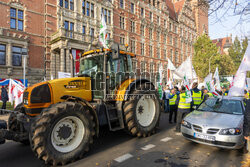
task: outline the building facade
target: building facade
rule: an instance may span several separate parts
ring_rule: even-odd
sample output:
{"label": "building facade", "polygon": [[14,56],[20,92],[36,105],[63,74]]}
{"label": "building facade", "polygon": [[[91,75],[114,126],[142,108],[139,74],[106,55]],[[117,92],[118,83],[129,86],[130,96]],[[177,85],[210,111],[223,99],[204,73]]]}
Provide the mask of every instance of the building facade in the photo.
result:
{"label": "building facade", "polygon": [[228,51],[230,47],[231,47],[233,43],[232,42],[232,35],[231,33],[229,37],[220,38],[212,40],[213,43],[216,44],[217,48],[218,46],[218,51],[220,54],[224,54],[228,55],[229,54]]}
{"label": "building facade", "polygon": [[159,70],[160,63],[165,70],[169,59],[178,67],[188,56],[192,56],[194,51],[192,45],[198,35],[207,31],[207,17],[198,17],[197,13],[207,12],[207,9],[201,9],[195,4],[195,0],[191,1],[185,0],[180,1],[162,0],[43,0],[39,3],[33,3],[28,0],[0,0],[0,14],[3,16],[0,22],[0,62],[1,78],[22,78],[23,62],[24,57],[21,52],[22,48],[27,48],[28,52],[26,72],[27,78],[31,84],[43,80],[44,76],[58,78],[58,72],[71,72],[73,67],[72,62],[72,57],[77,56],[87,50],[100,47],[98,40],[101,18],[101,13],[103,13],[107,24],[107,30],[110,43],[115,42],[120,44],[120,48],[134,53],[138,56],[133,62],[133,69],[140,68],[141,71],[155,72]]}

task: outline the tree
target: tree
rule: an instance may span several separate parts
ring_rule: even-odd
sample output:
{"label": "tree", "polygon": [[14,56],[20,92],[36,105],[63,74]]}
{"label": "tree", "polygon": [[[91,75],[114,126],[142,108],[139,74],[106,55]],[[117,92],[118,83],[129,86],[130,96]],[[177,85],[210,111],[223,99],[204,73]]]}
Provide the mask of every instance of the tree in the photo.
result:
{"label": "tree", "polygon": [[239,41],[237,36],[236,36],[234,41],[232,45],[231,46],[228,51],[229,55],[232,59],[234,61],[236,70],[237,70],[241,62],[243,56],[242,51],[242,49],[240,41]]}
{"label": "tree", "polygon": [[213,73],[218,66],[220,75],[228,75],[233,73],[234,71],[234,63],[230,56],[218,54],[218,48],[211,40],[208,36],[204,34],[205,35],[200,36],[194,44],[195,53],[192,60],[194,68],[199,78],[205,78],[209,73],[209,58],[210,60],[210,65],[211,73]]}

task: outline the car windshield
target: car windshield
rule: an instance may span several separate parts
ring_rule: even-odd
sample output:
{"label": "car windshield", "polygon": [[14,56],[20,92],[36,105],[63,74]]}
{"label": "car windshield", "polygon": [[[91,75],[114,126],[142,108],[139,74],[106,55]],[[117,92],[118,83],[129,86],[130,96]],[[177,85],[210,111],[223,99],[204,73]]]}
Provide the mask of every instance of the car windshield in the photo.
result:
{"label": "car windshield", "polygon": [[82,58],[81,57],[80,68],[80,75],[85,74],[89,75],[90,77],[92,72],[98,72],[103,71],[103,55],[89,55],[87,56],[86,56]]}
{"label": "car windshield", "polygon": [[239,115],[243,114],[242,108],[242,104],[241,101],[238,100],[226,99],[210,98],[201,104],[198,109],[200,111],[205,111],[216,112],[230,114],[235,114]]}

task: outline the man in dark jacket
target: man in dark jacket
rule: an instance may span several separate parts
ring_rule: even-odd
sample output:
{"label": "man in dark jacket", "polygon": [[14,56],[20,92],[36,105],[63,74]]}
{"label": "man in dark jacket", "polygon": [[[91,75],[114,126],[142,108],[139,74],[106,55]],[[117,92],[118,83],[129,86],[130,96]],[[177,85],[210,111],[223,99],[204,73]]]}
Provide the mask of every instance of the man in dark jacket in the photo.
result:
{"label": "man in dark jacket", "polygon": [[246,105],[246,109],[244,114],[244,118],[243,131],[244,138],[247,140],[248,152],[250,155],[250,100],[247,100]]}
{"label": "man in dark jacket", "polygon": [[6,90],[5,86],[2,86],[1,91],[1,99],[3,103],[2,105],[2,109],[6,109],[6,104],[9,99],[8,96],[7,90]]}

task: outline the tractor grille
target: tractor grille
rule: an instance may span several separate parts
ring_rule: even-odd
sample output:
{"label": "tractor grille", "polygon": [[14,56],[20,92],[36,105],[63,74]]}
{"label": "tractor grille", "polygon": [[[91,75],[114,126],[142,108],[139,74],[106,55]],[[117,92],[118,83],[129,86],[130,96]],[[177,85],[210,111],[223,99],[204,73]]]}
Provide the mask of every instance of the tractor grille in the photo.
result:
{"label": "tractor grille", "polygon": [[207,134],[215,134],[220,130],[218,129],[211,128],[207,130]]}
{"label": "tractor grille", "polygon": [[201,127],[197,125],[193,125],[193,129],[198,132],[202,132],[202,127]]}

